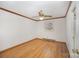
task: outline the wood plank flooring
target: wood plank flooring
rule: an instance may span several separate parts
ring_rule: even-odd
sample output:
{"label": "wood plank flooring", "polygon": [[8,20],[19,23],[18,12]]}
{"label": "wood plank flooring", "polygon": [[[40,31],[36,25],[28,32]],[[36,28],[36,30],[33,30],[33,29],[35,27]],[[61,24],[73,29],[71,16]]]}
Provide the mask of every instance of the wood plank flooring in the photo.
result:
{"label": "wood plank flooring", "polygon": [[70,57],[66,44],[67,43],[61,42],[60,42],[52,40],[46,39],[41,39],[37,38],[35,39],[34,39],[30,41],[17,46],[6,50],[0,53],[0,58],[6,58],[4,57],[9,58],[66,58]]}

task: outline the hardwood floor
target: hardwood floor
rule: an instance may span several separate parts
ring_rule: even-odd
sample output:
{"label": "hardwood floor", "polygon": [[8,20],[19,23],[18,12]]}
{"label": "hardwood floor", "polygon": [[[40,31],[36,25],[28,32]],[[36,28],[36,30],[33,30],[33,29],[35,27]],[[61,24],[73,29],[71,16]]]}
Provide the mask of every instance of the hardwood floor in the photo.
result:
{"label": "hardwood floor", "polygon": [[67,43],[55,41],[46,39],[41,39],[37,38],[35,39],[34,39],[30,41],[17,46],[6,50],[0,53],[0,57],[5,57],[3,58],[7,57],[5,58],[11,58],[9,57],[14,58],[61,58],[70,57],[66,44]]}

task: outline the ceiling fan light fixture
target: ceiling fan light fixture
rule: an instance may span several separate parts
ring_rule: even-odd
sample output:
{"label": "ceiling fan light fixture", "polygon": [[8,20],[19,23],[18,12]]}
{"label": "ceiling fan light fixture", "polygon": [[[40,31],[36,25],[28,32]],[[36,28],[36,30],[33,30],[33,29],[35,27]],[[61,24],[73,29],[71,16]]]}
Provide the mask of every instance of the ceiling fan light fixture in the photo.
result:
{"label": "ceiling fan light fixture", "polygon": [[47,20],[52,18],[52,16],[50,15],[45,15],[41,9],[38,13],[38,16],[32,17],[38,20]]}
{"label": "ceiling fan light fixture", "polygon": [[44,17],[39,17],[40,20],[44,20]]}

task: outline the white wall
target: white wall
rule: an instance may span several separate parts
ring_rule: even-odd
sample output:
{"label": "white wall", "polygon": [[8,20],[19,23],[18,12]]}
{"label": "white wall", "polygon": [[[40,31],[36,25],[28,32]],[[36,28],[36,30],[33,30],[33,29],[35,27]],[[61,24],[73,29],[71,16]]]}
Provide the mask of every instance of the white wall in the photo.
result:
{"label": "white wall", "polygon": [[[77,1],[78,2],[73,2],[67,15],[66,19],[67,21],[66,20],[67,24],[66,22],[67,26],[67,43],[70,54],[71,57],[79,57],[79,55],[77,53],[73,53],[72,49],[74,49],[74,44],[75,46],[75,50],[78,49],[79,49],[79,2]],[[76,29],[75,27],[76,30],[75,41],[73,39],[73,32],[74,34],[73,30],[74,18],[73,9],[75,5],[76,7],[76,21],[75,19],[76,25]]]}
{"label": "white wall", "polygon": [[[64,18],[60,18],[62,19],[55,19],[51,20],[43,21],[38,22],[38,26],[37,37],[44,38],[53,39],[59,41],[65,42],[66,38],[66,29],[65,31],[66,27],[66,22]],[[51,31],[45,29],[45,23],[47,22],[52,22],[53,24],[53,30],[49,30]]]}
{"label": "white wall", "polygon": [[35,21],[34,21],[27,19],[21,17],[7,12],[0,10],[0,51],[2,51],[3,50],[11,47],[22,43],[27,41],[33,39],[35,35],[35,30],[36,32],[35,28],[36,30],[36,25]]}
{"label": "white wall", "polygon": [[77,41],[77,49],[79,49],[79,2],[76,2],[76,8],[77,6],[76,11],[76,29]]}
{"label": "white wall", "polygon": [[[76,49],[78,49],[79,51],[79,1],[77,1],[76,4]],[[79,55],[78,53],[76,57],[78,57],[79,59]]]}
{"label": "white wall", "polygon": [[73,24],[74,18],[73,9],[75,5],[74,6],[74,1],[71,5],[70,9],[69,10],[66,18],[66,22],[67,34],[67,40],[66,41],[70,54],[71,57],[74,57],[74,54],[72,50],[74,48],[74,44],[73,41],[74,43],[73,38]]}

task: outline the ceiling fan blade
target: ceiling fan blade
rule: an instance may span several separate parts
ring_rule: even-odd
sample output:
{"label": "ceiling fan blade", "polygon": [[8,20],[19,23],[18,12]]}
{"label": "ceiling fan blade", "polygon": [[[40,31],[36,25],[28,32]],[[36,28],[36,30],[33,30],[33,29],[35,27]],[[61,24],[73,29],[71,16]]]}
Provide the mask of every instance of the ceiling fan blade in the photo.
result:
{"label": "ceiling fan blade", "polygon": [[50,15],[44,15],[44,17],[53,17]]}

